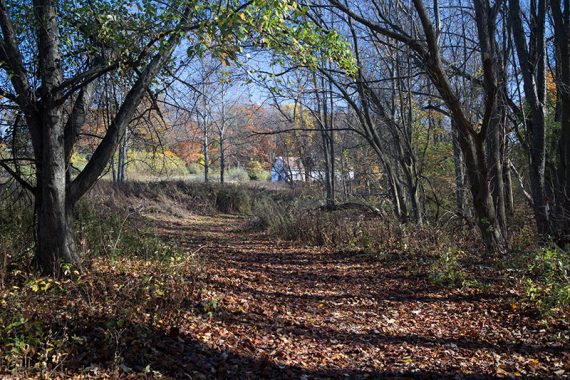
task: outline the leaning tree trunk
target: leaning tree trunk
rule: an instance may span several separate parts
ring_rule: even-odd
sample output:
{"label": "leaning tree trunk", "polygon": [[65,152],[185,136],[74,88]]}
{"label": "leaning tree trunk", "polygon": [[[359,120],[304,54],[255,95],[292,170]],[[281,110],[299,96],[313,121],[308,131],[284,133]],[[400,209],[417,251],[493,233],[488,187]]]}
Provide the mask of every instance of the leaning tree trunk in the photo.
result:
{"label": "leaning tree trunk", "polygon": [[466,170],[469,180],[470,190],[473,200],[473,206],[482,238],[488,254],[501,253],[505,253],[507,249],[506,233],[502,229],[496,214],[492,195],[489,187],[488,170],[485,157],[483,145],[482,136],[478,135],[468,139],[463,136],[460,137],[460,142],[465,158]]}

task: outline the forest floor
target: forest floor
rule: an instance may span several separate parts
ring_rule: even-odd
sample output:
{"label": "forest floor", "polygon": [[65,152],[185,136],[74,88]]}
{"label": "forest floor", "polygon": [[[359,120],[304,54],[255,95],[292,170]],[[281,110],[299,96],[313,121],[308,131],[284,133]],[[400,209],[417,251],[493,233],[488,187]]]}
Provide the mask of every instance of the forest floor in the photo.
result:
{"label": "forest floor", "polygon": [[202,293],[202,314],[189,310],[180,326],[171,326],[162,337],[154,337],[153,358],[146,358],[151,368],[167,375],[182,378],[385,378],[487,378],[491,377],[564,378],[570,374],[570,357],[567,322],[547,322],[513,302],[513,291],[499,283],[481,288],[444,289],[433,285],[418,273],[413,262],[397,260],[383,261],[364,255],[329,251],[296,243],[276,241],[269,235],[248,229],[247,219],[226,215],[212,216],[189,216],[185,220],[163,217],[154,220],[160,235],[177,241],[186,252],[200,251],[208,261],[209,279]]}
{"label": "forest floor", "polygon": [[120,239],[135,250],[120,256],[95,256],[84,273],[74,272],[58,280],[19,270],[11,272],[10,282],[0,293],[0,378],[71,378],[76,379],[129,378],[221,379],[430,378],[474,379],[479,378],[569,378],[570,370],[569,320],[542,318],[524,299],[513,283],[495,278],[490,267],[475,275],[480,285],[446,289],[429,282],[430,264],[422,259],[389,255],[382,258],[355,252],[343,252],[274,239],[270,234],[254,230],[248,218],[228,215],[197,215],[171,211],[163,204],[135,216],[141,231],[149,230],[151,241],[162,241],[175,254],[168,256],[158,251],[141,257],[142,237],[131,240],[125,233],[102,243],[115,247]]}

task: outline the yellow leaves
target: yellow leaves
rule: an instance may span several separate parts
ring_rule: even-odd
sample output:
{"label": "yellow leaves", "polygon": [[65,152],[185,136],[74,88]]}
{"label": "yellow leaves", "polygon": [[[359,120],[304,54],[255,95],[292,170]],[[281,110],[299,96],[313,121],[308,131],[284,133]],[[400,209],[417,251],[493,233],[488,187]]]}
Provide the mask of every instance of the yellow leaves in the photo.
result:
{"label": "yellow leaves", "polygon": [[57,281],[50,278],[40,278],[33,280],[28,283],[28,287],[35,293],[40,292],[46,292],[54,285],[59,285],[61,284]]}
{"label": "yellow leaves", "polygon": [[541,364],[540,363],[537,359],[531,358],[528,360],[528,364],[532,366],[533,367],[537,367]]}
{"label": "yellow leaves", "polygon": [[546,91],[549,96],[552,96],[554,101],[556,100],[557,90],[557,88],[554,76],[552,71],[548,70],[546,74]]}
{"label": "yellow leaves", "polygon": [[496,371],[496,375],[501,377],[510,376],[511,374],[510,372],[505,369],[504,368],[503,366],[499,366]]}
{"label": "yellow leaves", "polygon": [[500,366],[497,370],[496,373],[497,376],[502,377],[507,377],[511,378],[513,377],[518,378],[524,376],[518,371],[511,372]]}

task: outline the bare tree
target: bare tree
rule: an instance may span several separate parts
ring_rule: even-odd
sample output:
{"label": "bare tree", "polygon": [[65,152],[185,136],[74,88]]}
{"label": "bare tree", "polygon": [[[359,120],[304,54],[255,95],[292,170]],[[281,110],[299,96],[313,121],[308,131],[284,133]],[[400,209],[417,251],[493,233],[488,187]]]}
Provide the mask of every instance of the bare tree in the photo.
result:
{"label": "bare tree", "polygon": [[[488,1],[475,0],[473,5],[484,80],[484,112],[480,123],[471,121],[465,107],[451,85],[449,74],[454,68],[447,66],[441,54],[438,29],[434,25],[427,9],[422,0],[413,0],[413,7],[423,34],[415,36],[414,18],[411,25],[405,25],[399,20],[390,21],[390,15],[384,13],[380,4],[373,2],[382,21],[378,22],[369,15],[352,9],[338,0],[329,1],[334,7],[383,38],[382,42],[388,44],[392,41],[397,41],[409,47],[426,72],[445,104],[453,121],[452,125],[456,128],[460,145],[464,156],[477,222],[488,252],[505,252],[507,245],[506,220],[503,216],[502,177],[500,161],[490,165],[493,160],[490,155],[496,158],[500,150],[503,131],[499,116],[502,108],[501,82],[500,65],[494,31],[497,21],[498,4],[491,6]],[[484,151],[492,147],[488,154]]]}

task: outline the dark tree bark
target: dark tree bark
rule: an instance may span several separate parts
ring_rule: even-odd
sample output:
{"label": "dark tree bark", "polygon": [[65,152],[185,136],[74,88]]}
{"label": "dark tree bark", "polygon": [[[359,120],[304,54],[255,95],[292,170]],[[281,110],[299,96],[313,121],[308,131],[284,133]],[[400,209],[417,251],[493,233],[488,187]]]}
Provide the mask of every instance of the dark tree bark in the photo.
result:
{"label": "dark tree bark", "polygon": [[570,238],[570,48],[569,44],[570,40],[570,4],[566,0],[563,8],[559,0],[550,0],[554,30],[554,37],[556,49],[557,71],[556,83],[560,102],[560,122],[561,128],[558,143],[558,155],[559,159],[557,171],[556,186],[553,192],[555,197],[555,204],[553,226],[560,240],[567,242]]}
{"label": "dark tree bark", "polygon": [[522,113],[528,136],[526,146],[528,146],[529,174],[534,215],[538,232],[544,238],[551,232],[550,213],[550,207],[547,201],[545,183],[546,143],[545,114],[545,28],[546,4],[545,0],[532,1],[529,9],[531,22],[530,27],[528,44],[522,21],[522,14],[519,0],[510,0],[510,20],[515,48],[522,75],[525,98],[525,102],[528,107],[528,112]]}
{"label": "dark tree bark", "polygon": [[373,32],[400,42],[410,47],[424,67],[429,77],[445,103],[453,120],[453,124],[457,130],[460,147],[463,151],[473,204],[480,232],[488,253],[503,253],[509,248],[505,232],[497,214],[490,186],[490,174],[485,149],[487,133],[497,107],[497,94],[493,89],[496,83],[494,79],[496,75],[493,56],[488,35],[490,23],[496,23],[496,13],[492,12],[487,2],[480,0],[475,1],[477,24],[481,48],[481,55],[485,77],[491,79],[490,86],[486,88],[486,94],[485,114],[480,130],[469,120],[461,103],[451,85],[441,57],[436,30],[430,20],[429,14],[422,0],[413,0],[414,7],[419,17],[425,40],[414,38],[407,34],[401,33],[401,29],[391,30],[354,12],[344,4],[336,0],[329,0],[333,5],[356,21],[369,28]]}
{"label": "dark tree bark", "polygon": [[325,194],[325,201],[326,207],[332,209],[335,205],[334,180],[334,152],[332,136],[332,127],[328,107],[328,97],[325,88],[325,83],[324,78],[321,78],[320,84],[315,74],[313,76],[313,83],[315,87],[315,93],[317,108],[317,119],[321,136],[324,161],[324,172],[325,176],[324,180]]}
{"label": "dark tree bark", "polygon": [[[100,176],[116,148],[119,139],[123,134],[149,84],[168,60],[174,48],[182,37],[180,33],[174,33],[144,68],[118,110],[103,139],[82,172],[73,181],[70,174],[69,163],[73,146],[92,98],[93,82],[108,69],[99,67],[95,58],[92,68],[68,80],[63,80],[59,42],[57,4],[56,0],[34,0],[34,10],[38,56],[38,78],[41,84],[37,93],[30,88],[22,54],[19,50],[16,35],[4,0],[0,0],[0,26],[2,30],[2,40],[0,44],[0,59],[7,70],[17,96],[15,100],[25,117],[32,141],[36,168],[36,183],[32,185],[16,177],[35,197],[34,205],[36,213],[36,245],[35,260],[44,273],[58,274],[62,262],[80,265],[75,247],[73,233],[73,209],[75,204]],[[67,96],[63,91],[79,84],[78,93],[73,103],[71,116],[65,121],[63,110]],[[190,9],[186,8],[179,26],[186,25]]]}
{"label": "dark tree bark", "polygon": [[457,214],[463,216],[468,216],[467,209],[465,202],[465,191],[466,187],[465,180],[465,168],[463,156],[458,140],[457,132],[455,128],[452,128],[453,140],[454,165],[455,171],[455,188],[456,210]]}
{"label": "dark tree bark", "polygon": [[225,171],[226,167],[225,162],[225,134],[222,130],[222,132],[220,132],[219,140],[220,148],[220,183],[223,185],[225,182]]}
{"label": "dark tree bark", "polygon": [[72,263],[77,262],[72,229],[67,223],[73,214],[68,211],[70,205],[66,197],[66,160],[64,138],[65,125],[62,108],[57,106],[57,97],[61,95],[55,90],[60,86],[63,77],[59,47],[57,16],[57,6],[55,2],[47,0],[35,0],[34,4],[36,20],[41,27],[37,27],[40,77],[42,85],[38,107],[39,116],[41,120],[40,129],[42,145],[41,154],[41,160],[42,164],[37,166],[37,190],[36,255],[37,263],[47,272],[55,272],[60,260]]}

